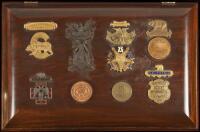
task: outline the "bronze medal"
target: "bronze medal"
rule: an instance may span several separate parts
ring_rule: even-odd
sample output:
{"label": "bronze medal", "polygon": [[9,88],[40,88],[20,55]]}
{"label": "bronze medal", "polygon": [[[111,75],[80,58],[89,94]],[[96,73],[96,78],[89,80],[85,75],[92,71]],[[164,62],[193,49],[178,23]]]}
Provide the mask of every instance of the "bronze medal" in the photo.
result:
{"label": "bronze medal", "polygon": [[148,51],[151,56],[156,59],[164,59],[169,55],[171,51],[171,47],[169,41],[166,39],[161,37],[158,37],[154,38],[149,42],[148,47]]}
{"label": "bronze medal", "polygon": [[72,98],[78,102],[82,103],[87,101],[91,98],[92,94],[92,88],[90,84],[84,81],[80,81],[76,83],[72,86],[71,90],[71,94]]}
{"label": "bronze medal", "polygon": [[148,22],[148,26],[151,27],[146,33],[148,40],[150,40],[148,46],[148,51],[151,57],[152,57],[159,60],[164,59],[169,55],[171,51],[171,47],[170,43],[167,39],[171,38],[172,32],[168,27],[167,22],[164,20],[159,19],[155,19]]}
{"label": "bronze medal", "polygon": [[121,102],[125,102],[129,100],[132,95],[132,89],[130,85],[128,83],[124,82],[119,82],[115,84],[112,89],[112,95],[117,101]]}

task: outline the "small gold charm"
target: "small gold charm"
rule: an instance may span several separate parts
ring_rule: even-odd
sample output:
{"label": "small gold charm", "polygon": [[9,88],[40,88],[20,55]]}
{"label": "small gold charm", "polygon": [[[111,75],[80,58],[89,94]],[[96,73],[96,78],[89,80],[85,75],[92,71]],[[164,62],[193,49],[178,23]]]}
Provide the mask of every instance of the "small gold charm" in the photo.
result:
{"label": "small gold charm", "polygon": [[150,88],[148,91],[148,97],[156,103],[161,104],[170,99],[171,93],[170,89],[168,87],[170,83],[167,81],[160,79],[156,79],[158,80],[151,81],[149,82]]}
{"label": "small gold charm", "polygon": [[121,102],[125,102],[129,100],[131,98],[132,94],[132,89],[130,85],[131,84],[129,84],[125,82],[120,81],[122,82],[118,82],[113,86],[112,90],[112,94],[113,98],[114,98],[118,101]]}
{"label": "small gold charm", "polygon": [[[32,37],[30,41],[30,43],[25,50],[29,52],[32,52],[28,55],[33,55],[35,58],[40,59],[44,59],[52,55],[53,55],[52,46],[51,48],[51,44],[52,43],[48,42],[49,38],[48,34],[47,34],[44,32],[39,32],[35,33]],[[41,39],[42,41],[42,42],[40,41]]]}
{"label": "small gold charm", "polygon": [[153,20],[148,23],[149,26],[153,28],[151,30],[146,32],[147,37],[150,39],[154,37],[158,37],[158,36],[162,37],[171,38],[172,33],[170,29],[168,29],[167,24],[167,22],[163,20],[158,19],[154,20]]}
{"label": "small gold charm", "polygon": [[162,65],[155,65],[155,69],[153,70],[149,70],[145,71],[145,75],[148,77],[159,77],[157,78],[166,77],[172,77],[174,74],[172,70],[164,70],[164,66]]}
{"label": "small gold charm", "polygon": [[134,58],[129,46],[131,45],[136,35],[134,30],[130,31],[129,27],[130,25],[131,24],[126,21],[117,22],[119,21],[113,21],[110,25],[112,30],[108,31],[107,30],[106,40],[111,43],[111,50],[113,50],[109,52],[107,60],[108,62],[106,63],[110,65],[110,70],[113,70],[119,72],[124,72],[128,70],[132,70],[132,66],[134,62]]}
{"label": "small gold charm", "polygon": [[33,31],[40,30],[55,30],[57,28],[57,24],[54,22],[29,22],[25,24],[24,23],[24,28],[27,30]]}

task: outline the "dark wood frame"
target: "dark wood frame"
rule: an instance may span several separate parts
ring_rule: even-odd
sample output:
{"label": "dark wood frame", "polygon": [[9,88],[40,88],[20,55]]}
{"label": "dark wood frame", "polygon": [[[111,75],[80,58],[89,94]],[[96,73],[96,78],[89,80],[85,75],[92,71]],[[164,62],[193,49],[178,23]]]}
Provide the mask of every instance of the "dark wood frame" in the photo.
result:
{"label": "dark wood frame", "polygon": [[[129,126],[125,126],[111,127],[113,126],[98,127],[98,123],[96,126],[80,127],[56,128],[55,129],[41,128],[41,126],[37,126],[37,128],[32,128],[30,129],[25,127],[23,128],[15,128],[15,126],[10,126],[9,123],[18,113],[12,113],[11,106],[13,102],[13,96],[11,92],[13,86],[12,81],[12,50],[13,48],[11,44],[12,42],[11,36],[12,32],[11,31],[10,22],[12,21],[12,17],[17,14],[14,11],[18,8],[27,8],[42,7],[46,8],[47,7],[71,7],[69,8],[78,7],[87,7],[94,6],[102,8],[109,7],[136,7],[142,9],[138,12],[145,10],[145,7],[152,7],[150,8],[162,7],[161,3],[147,3],[149,4],[141,3],[121,3],[115,4],[109,3],[102,3],[98,4],[94,3],[87,4],[77,3],[76,4],[72,3],[64,4],[65,5],[54,3],[42,3],[41,5],[36,3],[29,3],[23,4],[25,3],[10,2],[12,3],[3,3],[3,13],[2,15],[3,19],[2,28],[3,26],[2,33],[2,81],[1,108],[2,112],[1,114],[2,118],[1,127],[2,130],[10,130],[14,131],[27,130],[83,130],[119,130],[117,131],[124,130],[165,130],[195,130],[199,129],[199,121],[198,114],[199,116],[198,101],[199,94],[198,83],[198,50],[198,13],[197,15],[198,5],[195,3],[176,3],[175,10],[179,7],[183,7],[181,11],[178,11],[174,14],[174,12],[162,12],[164,16],[171,15],[184,15],[188,18],[188,22],[190,27],[188,27],[188,41],[187,47],[188,53],[187,51],[188,59],[188,74],[189,94],[188,92],[189,100],[189,111],[188,120],[190,120],[194,127],[179,127],[181,128],[167,127],[164,128],[160,127],[145,127],[145,125],[140,127]],[[29,126],[31,128],[31,122]],[[172,6],[168,8],[173,8]],[[143,13],[138,14],[142,15]]]}

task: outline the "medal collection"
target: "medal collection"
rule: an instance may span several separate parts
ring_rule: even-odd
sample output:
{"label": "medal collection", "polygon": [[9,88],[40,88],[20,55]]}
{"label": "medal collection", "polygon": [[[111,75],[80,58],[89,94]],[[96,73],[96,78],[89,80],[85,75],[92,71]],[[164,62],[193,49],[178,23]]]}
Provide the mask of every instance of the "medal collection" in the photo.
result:
{"label": "medal collection", "polygon": [[[159,61],[161,61],[167,58],[169,55],[171,51],[171,47],[170,43],[168,39],[170,39],[172,34],[171,30],[169,29],[168,28],[166,21],[157,19],[158,20],[153,20],[148,23],[148,24],[151,28],[151,30],[147,31],[146,34],[149,41],[148,47],[148,51],[151,57]],[[150,88],[148,91],[148,95],[149,99],[153,100],[155,103],[160,104],[161,104],[170,99],[171,93],[170,89],[168,88],[170,84],[170,82],[160,78],[168,78],[173,76],[174,74],[172,70],[164,70],[164,66],[161,64],[157,64],[159,65],[156,65],[154,70],[147,70],[145,71],[145,75],[150,78],[159,78],[155,80],[153,80],[149,82]]]}
{"label": "medal collection", "polygon": [[[132,25],[127,21],[112,21],[108,27],[105,37],[108,45],[110,46],[107,56],[105,56],[106,61],[110,71],[118,74],[122,74],[126,72],[130,72],[134,70],[135,56],[133,50],[134,40],[137,35]],[[72,47],[72,54],[68,58],[68,72],[76,72],[81,75],[88,76],[90,71],[91,72],[96,69],[94,60],[94,56],[92,50],[92,45],[95,32],[96,28],[94,20],[88,20],[82,23],[71,22],[73,23],[66,23],[65,38],[71,43]],[[51,42],[51,37],[49,36],[49,32],[52,32],[57,29],[58,25],[54,22],[29,22],[24,24],[24,30],[34,32],[25,50],[30,53],[28,54],[39,60],[43,60],[47,59],[55,54],[53,49],[53,45]],[[148,41],[147,50],[151,58],[156,60],[156,62],[160,62],[165,59],[169,56],[171,52],[171,48],[170,39],[172,35],[172,31],[169,29],[166,21],[159,19],[148,21],[148,25],[152,28],[146,32],[147,40]],[[151,89],[148,89],[147,94],[150,100],[157,104],[162,104],[170,99],[171,93],[170,88],[169,90],[170,83],[167,79],[173,76],[175,73],[171,70],[165,69],[164,65],[159,63],[155,65],[155,67],[151,69],[146,69],[145,74],[147,78],[151,79],[147,85],[149,85]],[[45,73],[39,72],[29,78],[30,83],[35,84],[30,89],[30,99],[35,101],[35,104],[42,105],[46,104],[53,99],[53,87],[52,89],[53,78]],[[71,86],[71,96],[76,102],[83,103],[89,101],[92,97],[94,89],[93,89],[91,84],[85,81],[79,81]],[[128,101],[133,95],[133,91],[131,85],[126,81],[122,80],[113,84],[112,90],[111,94],[115,100],[122,103]]]}

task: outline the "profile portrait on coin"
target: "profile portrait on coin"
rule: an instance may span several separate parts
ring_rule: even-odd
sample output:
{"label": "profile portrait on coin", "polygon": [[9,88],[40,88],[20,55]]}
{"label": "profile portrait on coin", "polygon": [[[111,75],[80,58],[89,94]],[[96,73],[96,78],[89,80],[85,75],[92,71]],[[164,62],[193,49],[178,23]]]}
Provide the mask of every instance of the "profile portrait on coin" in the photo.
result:
{"label": "profile portrait on coin", "polygon": [[81,81],[77,82],[72,86],[71,91],[71,95],[74,100],[81,103],[87,102],[92,96],[93,90],[92,91],[92,86],[88,83],[84,81]]}
{"label": "profile portrait on coin", "polygon": [[132,89],[130,85],[131,84],[125,83],[127,82],[119,81],[121,82],[117,82],[116,85],[115,83],[112,89],[112,94],[113,98],[120,102],[125,102],[129,100],[131,98],[132,94]]}

